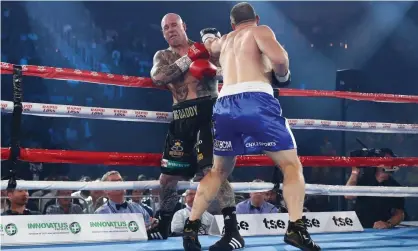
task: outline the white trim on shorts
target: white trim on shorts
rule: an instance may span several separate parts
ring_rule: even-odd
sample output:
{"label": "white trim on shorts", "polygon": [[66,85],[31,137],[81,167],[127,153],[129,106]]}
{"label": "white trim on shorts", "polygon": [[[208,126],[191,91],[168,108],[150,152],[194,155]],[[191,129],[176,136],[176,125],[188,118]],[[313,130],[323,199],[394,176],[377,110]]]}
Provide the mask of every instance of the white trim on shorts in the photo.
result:
{"label": "white trim on shorts", "polygon": [[218,98],[226,96],[238,94],[248,92],[261,92],[269,94],[273,97],[273,89],[270,83],[262,82],[257,82],[253,81],[255,82],[244,82],[235,84],[231,84],[227,85],[224,84],[218,96]]}

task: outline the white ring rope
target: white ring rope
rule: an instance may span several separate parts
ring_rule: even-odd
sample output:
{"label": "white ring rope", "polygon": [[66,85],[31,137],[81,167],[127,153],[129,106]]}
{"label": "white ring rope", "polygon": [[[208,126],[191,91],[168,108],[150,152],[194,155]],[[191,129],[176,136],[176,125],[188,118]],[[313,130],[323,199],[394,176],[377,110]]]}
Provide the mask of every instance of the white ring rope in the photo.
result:
{"label": "white ring rope", "polygon": [[[160,186],[159,181],[137,181],[115,182],[100,182],[48,181],[28,181],[18,180],[16,189],[39,190],[111,190],[158,189]],[[418,197],[418,187],[384,187],[362,186],[339,186],[310,184],[306,184],[306,194],[319,195],[327,195],[336,196],[340,195],[359,196],[399,197]],[[246,193],[268,191],[274,187],[273,183],[243,182],[239,183],[231,183],[232,186],[235,192]],[[199,183],[195,182],[181,181],[178,185],[178,189],[196,189]],[[7,188],[8,180],[1,180],[1,189],[3,190]]]}
{"label": "white ring rope", "polygon": [[[91,182],[69,181],[31,181],[17,180],[17,185],[16,189],[35,190],[132,190],[139,189],[143,190],[150,189],[160,189],[160,181],[135,181],[113,182]],[[243,182],[241,183],[231,183],[234,191],[243,193],[256,191],[257,192],[268,191],[274,188],[274,184],[270,183]],[[199,182],[179,181],[177,187],[178,189],[182,190],[191,189],[196,190]],[[8,184],[8,180],[1,180],[1,190],[5,190]]]}
{"label": "white ring rope", "polygon": [[[67,105],[32,103],[23,102],[23,114],[50,117],[71,117],[93,119],[98,119],[124,121],[150,122],[159,123],[169,123],[172,119],[172,112],[163,112],[123,109],[111,108],[91,107]],[[418,134],[418,124],[397,124],[393,123],[337,121],[305,119],[289,119],[288,122],[292,129],[314,129],[340,131],[351,131],[377,133],[391,133]],[[1,100],[1,106],[2,112],[11,113],[13,110],[13,102]]]}

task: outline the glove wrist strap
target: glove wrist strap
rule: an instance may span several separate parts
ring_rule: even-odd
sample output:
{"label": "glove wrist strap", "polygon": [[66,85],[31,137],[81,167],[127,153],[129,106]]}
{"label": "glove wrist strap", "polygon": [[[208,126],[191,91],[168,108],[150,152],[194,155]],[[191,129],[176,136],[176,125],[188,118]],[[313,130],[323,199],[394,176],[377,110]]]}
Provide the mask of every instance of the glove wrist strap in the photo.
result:
{"label": "glove wrist strap", "polygon": [[179,68],[182,72],[184,72],[188,71],[190,64],[191,66],[192,60],[186,55],[182,57],[175,61],[175,63]]}
{"label": "glove wrist strap", "polygon": [[204,44],[206,40],[209,39],[216,39],[217,37],[216,35],[211,33],[208,33],[202,36],[202,41]]}
{"label": "glove wrist strap", "polygon": [[275,75],[276,79],[281,83],[288,81],[290,77],[290,70],[288,70],[286,74],[283,76],[279,76],[276,72]]}

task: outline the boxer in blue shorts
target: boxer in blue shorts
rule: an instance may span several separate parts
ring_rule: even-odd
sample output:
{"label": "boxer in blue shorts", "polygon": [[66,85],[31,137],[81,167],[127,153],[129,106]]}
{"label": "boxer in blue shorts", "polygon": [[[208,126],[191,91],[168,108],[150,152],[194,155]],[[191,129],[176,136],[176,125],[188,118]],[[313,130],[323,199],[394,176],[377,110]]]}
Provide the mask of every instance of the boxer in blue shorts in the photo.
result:
{"label": "boxer in blue shorts", "polygon": [[[266,153],[282,171],[284,176],[283,189],[283,195],[288,208],[289,218],[288,226],[284,239],[286,243],[304,250],[320,250],[319,246],[313,242],[307,230],[304,217],[302,217],[305,188],[302,166],[297,154],[296,145],[293,135],[286,120],[282,115],[282,110],[279,102],[274,98],[273,93],[272,83],[277,82],[282,84],[290,81],[289,61],[287,53],[276,39],[274,34],[268,26],[258,26],[259,19],[250,3],[239,3],[232,8],[230,16],[233,31],[219,38],[219,32],[213,28],[208,28],[201,31],[202,41],[212,57],[219,57],[219,61],[223,71],[223,87],[214,106],[213,112],[214,132],[214,164],[212,169],[200,182],[190,216],[185,225],[183,241],[183,245],[186,251],[200,250],[200,244],[198,238],[199,219],[218,192],[221,184],[227,178],[234,168],[237,155]],[[210,247],[210,251],[231,250],[242,248],[237,243],[239,236],[237,227],[227,223],[229,219],[224,218],[225,226],[225,235],[214,245]]]}

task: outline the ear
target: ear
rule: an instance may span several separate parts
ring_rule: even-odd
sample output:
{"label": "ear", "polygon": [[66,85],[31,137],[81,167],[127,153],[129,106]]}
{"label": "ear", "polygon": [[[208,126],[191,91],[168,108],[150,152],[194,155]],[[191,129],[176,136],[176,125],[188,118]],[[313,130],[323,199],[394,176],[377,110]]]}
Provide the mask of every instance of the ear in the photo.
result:
{"label": "ear", "polygon": [[236,26],[234,23],[231,23],[232,30],[235,30]]}
{"label": "ear", "polygon": [[182,25],[185,31],[187,30],[187,26],[185,22],[184,21]]}
{"label": "ear", "polygon": [[259,24],[260,18],[257,14],[256,16],[256,20],[257,26]]}

